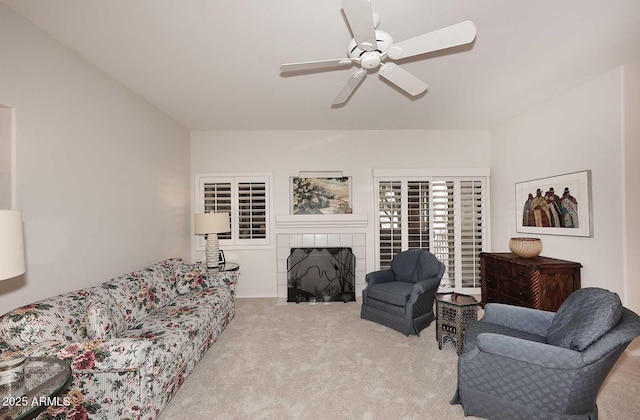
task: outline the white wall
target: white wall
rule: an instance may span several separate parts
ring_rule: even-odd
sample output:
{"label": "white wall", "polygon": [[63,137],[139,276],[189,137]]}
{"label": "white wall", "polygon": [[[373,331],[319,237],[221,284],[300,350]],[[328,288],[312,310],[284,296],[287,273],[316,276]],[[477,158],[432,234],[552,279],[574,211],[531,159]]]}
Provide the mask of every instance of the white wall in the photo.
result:
{"label": "white wall", "polygon": [[16,113],[17,193],[16,207],[23,211],[27,268],[26,275],[0,283],[0,312],[59,293],[98,284],[115,276],[139,269],[158,260],[173,256],[189,257],[190,188],[189,165],[189,132],[141,99],[11,11],[0,4],[0,46],[2,66],[0,70],[0,104],[14,108]]}
{"label": "white wall", "polygon": [[[417,130],[363,131],[251,131],[193,132],[191,143],[191,162],[192,184],[197,173],[254,172],[272,173],[273,189],[273,216],[290,214],[289,177],[297,176],[300,171],[343,171],[343,175],[352,177],[352,204],[354,213],[365,213],[369,215],[369,232],[367,240],[367,271],[373,270],[373,200],[374,196],[372,174],[373,168],[434,168],[489,167],[488,133],[477,131],[435,131]],[[235,250],[231,253],[224,251],[227,258],[231,257],[241,264],[241,280],[238,286],[239,297],[260,296],[277,296],[275,233],[279,233],[273,229],[273,248],[258,250]],[[203,260],[202,252],[195,251],[195,236],[192,240],[193,260]]]}
{"label": "white wall", "polygon": [[10,209],[12,204],[11,202],[12,190],[11,186],[12,180],[11,172],[12,168],[11,122],[12,116],[11,109],[0,106],[0,209]]}
{"label": "white wall", "polygon": [[593,238],[545,235],[529,235],[541,237],[544,249],[541,255],[580,262],[582,266],[582,287],[594,286],[606,288],[619,294],[625,300],[623,260],[622,183],[621,161],[623,140],[622,125],[622,70],[615,69],[540,107],[500,125],[491,131],[490,151],[491,155],[492,248],[494,252],[508,252],[508,237],[528,235],[515,233],[516,213],[514,199],[516,182],[591,169],[592,181]]}

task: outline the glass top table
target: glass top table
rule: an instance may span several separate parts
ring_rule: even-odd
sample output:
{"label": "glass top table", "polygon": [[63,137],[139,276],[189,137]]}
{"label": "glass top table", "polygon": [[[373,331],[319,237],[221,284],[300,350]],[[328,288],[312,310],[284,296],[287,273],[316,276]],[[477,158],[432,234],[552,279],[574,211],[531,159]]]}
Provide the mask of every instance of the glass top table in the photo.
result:
{"label": "glass top table", "polygon": [[46,358],[27,358],[24,363],[24,376],[22,380],[0,386],[0,418],[4,420],[9,419],[21,420],[34,418],[52,405],[62,406],[71,404],[65,399],[60,397],[70,384],[72,376],[69,364],[56,358]]}

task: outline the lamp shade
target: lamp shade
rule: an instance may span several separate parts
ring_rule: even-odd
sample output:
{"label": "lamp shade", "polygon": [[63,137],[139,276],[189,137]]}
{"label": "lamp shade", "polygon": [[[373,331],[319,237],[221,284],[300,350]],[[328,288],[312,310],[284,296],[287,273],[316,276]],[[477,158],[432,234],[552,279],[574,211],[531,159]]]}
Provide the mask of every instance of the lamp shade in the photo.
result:
{"label": "lamp shade", "polygon": [[22,224],[21,212],[16,210],[0,210],[0,280],[12,278],[25,273],[24,243]]}
{"label": "lamp shade", "polygon": [[203,213],[195,215],[195,235],[203,235],[213,233],[219,233],[230,232],[230,218],[228,212],[223,212],[219,213]]}

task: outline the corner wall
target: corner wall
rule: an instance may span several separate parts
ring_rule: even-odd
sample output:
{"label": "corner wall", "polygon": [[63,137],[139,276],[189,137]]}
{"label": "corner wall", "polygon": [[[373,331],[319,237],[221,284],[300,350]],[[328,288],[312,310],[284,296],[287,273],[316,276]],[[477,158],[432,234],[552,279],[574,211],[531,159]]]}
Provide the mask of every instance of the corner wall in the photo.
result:
{"label": "corner wall", "polygon": [[[640,166],[638,162],[640,155],[640,109],[640,63],[624,67],[624,107],[625,111],[624,128],[623,166],[624,170],[623,190],[624,204],[624,263],[626,294],[625,305],[640,315],[640,264],[638,260],[640,253],[640,219],[637,212],[640,207]],[[640,356],[640,340],[636,340],[629,348],[635,355]]]}
{"label": "corner wall", "polygon": [[[492,251],[497,252],[508,252],[508,238],[515,236],[536,236],[542,239],[544,249],[541,255],[580,262],[583,266],[581,273],[583,287],[595,286],[608,289],[619,294],[624,303],[627,299],[624,281],[623,237],[622,162],[623,139],[622,122],[623,111],[622,98],[622,71],[619,67],[542,106],[494,128],[490,135],[492,210]],[[516,232],[515,183],[584,170],[591,170],[592,194],[593,238],[545,235],[524,235]]]}
{"label": "corner wall", "polygon": [[4,5],[0,5],[0,46],[2,65],[0,71],[0,104],[14,108],[16,144],[16,207],[23,212],[27,269],[26,274],[0,283],[0,314],[20,305],[61,293],[95,285],[162,259],[175,256],[188,258],[190,223],[189,131],[57,42]]}

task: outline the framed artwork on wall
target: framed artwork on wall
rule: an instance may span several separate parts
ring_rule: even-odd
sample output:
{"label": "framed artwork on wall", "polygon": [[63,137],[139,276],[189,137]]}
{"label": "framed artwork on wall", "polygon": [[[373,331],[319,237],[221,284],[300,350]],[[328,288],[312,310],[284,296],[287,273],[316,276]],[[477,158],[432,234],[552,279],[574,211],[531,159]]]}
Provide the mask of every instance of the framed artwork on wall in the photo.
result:
{"label": "framed artwork on wall", "polygon": [[591,170],[584,171],[515,183],[515,202],[517,226],[517,232],[525,233],[591,237],[592,233],[591,174]]}
{"label": "framed artwork on wall", "polygon": [[351,177],[329,177],[323,178],[291,177],[291,214],[342,214],[351,213]]}

